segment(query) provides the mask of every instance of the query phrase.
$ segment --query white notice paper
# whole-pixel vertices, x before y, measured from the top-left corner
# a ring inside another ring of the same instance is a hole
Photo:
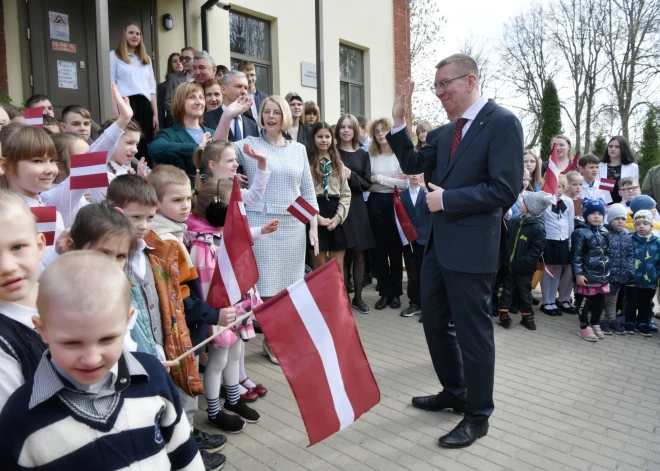
[[[60,13],[49,11],[49,20],[50,38],[53,39],[63,41],[70,41],[69,30],[69,24],[68,15]]]
[[[57,60],[58,83],[58,87],[61,88],[74,89],[78,89],[77,74],[77,66],[76,62],[65,61]]]

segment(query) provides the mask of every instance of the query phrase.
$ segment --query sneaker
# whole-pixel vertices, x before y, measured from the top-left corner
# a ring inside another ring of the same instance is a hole
[[[226,462],[226,458],[223,454],[218,454],[210,453],[204,450],[200,450],[200,454],[205,467],[205,471],[217,471],[223,468]]]
[[[421,310],[418,306],[414,304],[410,304],[409,307],[401,311],[400,315],[403,317],[411,317],[417,314],[421,314]]]
[[[598,339],[602,339],[604,338],[604,334],[602,330],[601,329],[600,325],[597,324],[592,326],[591,327],[594,334]]]
[[[223,406],[223,409],[229,412],[233,412],[242,418],[245,422],[253,424],[259,422],[260,418],[260,414],[255,410],[251,408],[243,401],[239,400],[236,404],[232,405],[226,400]]]
[[[194,428],[193,433],[195,441],[199,450],[203,450],[210,453],[214,453],[222,450],[225,446],[227,442],[226,436],[219,434],[209,434]]]
[[[222,430],[228,433],[240,433],[247,423],[240,417],[236,415],[229,414],[223,410],[221,410],[216,416],[212,417],[208,416],[208,420]]]
[[[652,320],[649,320],[647,324],[651,332],[658,332],[658,328],[655,322],[651,319]]]
[[[648,326],[647,324],[637,324],[636,327],[636,331],[640,333],[643,336],[650,337],[651,335],[651,331]]]
[[[611,335],[613,334],[613,330],[609,323],[605,322],[600,324],[600,328],[603,334],[606,335]]]
[[[370,313],[370,309],[363,300],[356,301],[355,298],[352,302],[352,306],[356,308],[359,312],[363,314],[367,314]]]
[[[589,326],[584,329],[581,329],[578,335],[582,338],[588,341],[593,342],[597,342],[598,338],[594,333],[594,332],[591,326]]]
[[[623,327],[626,334],[633,335],[635,335],[634,326],[635,325],[629,324],[625,324]]]
[[[500,312],[499,319],[500,324],[505,328],[507,328],[507,329],[511,326],[512,322],[511,318],[507,312]]]
[[[520,323],[526,328],[533,331],[537,330],[537,327],[536,327],[534,315],[529,315],[527,316],[523,316]]]
[[[609,325],[613,333],[619,335],[625,335],[625,331],[624,329],[619,322],[615,320],[616,321],[611,321]]]

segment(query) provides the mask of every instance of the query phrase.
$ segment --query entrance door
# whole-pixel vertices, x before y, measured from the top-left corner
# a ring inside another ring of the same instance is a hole
[[[32,94],[44,94],[48,95],[55,110],[55,115],[59,120],[63,108],[72,104],[80,105],[90,110],[94,119],[99,119],[99,107],[96,52],[94,2],[79,0],[43,0],[28,2],[29,15],[31,71],[33,85]],[[26,92],[25,99],[30,95]]]

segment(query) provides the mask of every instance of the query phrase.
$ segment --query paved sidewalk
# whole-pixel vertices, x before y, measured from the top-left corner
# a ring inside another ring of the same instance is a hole
[[[421,324],[415,318],[402,318],[394,310],[374,311],[370,315],[354,314],[361,338],[381,391],[381,402],[349,428],[310,448],[302,421],[290,388],[280,369],[261,355],[261,342],[258,338],[246,344],[246,363],[250,377],[268,387],[269,395],[253,404],[263,417],[257,425],[247,425],[241,434],[231,435],[225,451],[228,461],[226,471],[294,470],[488,470],[660,470],[660,337],[612,336],[593,344],[577,337],[577,318],[568,314],[556,319],[537,313],[537,332],[530,332],[518,324],[519,316],[513,315],[514,325],[507,331],[496,324],[496,355],[495,414],[491,419],[489,435],[464,450],[449,450],[439,447],[437,439],[455,426],[461,416],[449,412],[431,413],[413,408],[410,403],[411,396],[438,393],[439,385],[431,364]],[[197,419],[198,427],[211,432],[215,429],[206,421],[205,403],[202,398]],[[372,307],[378,297],[372,285],[365,290],[365,301]]]

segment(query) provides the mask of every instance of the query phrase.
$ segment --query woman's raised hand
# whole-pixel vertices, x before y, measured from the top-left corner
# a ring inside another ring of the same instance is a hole
[[[244,113],[251,108],[252,104],[254,103],[252,99],[247,96],[240,96],[237,100],[230,104],[225,110],[223,114],[227,113],[233,118],[234,118]]]

